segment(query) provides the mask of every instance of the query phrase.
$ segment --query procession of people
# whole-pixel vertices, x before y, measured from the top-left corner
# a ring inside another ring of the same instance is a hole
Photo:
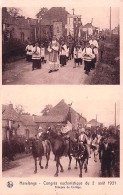
[[[114,164],[116,163],[116,151],[117,153],[115,146],[111,140],[113,140],[114,135],[118,142],[118,134],[117,136],[111,133],[108,129],[104,130],[99,128],[87,129],[89,128],[79,126],[76,130],[72,128],[71,124],[68,121],[67,124],[64,126],[58,128],[50,127],[50,125],[47,129],[45,128],[39,127],[38,139],[41,140],[41,135],[46,134],[48,132],[53,131],[59,136],[55,139],[60,139],[58,137],[63,140],[64,148],[64,156],[66,157],[70,155],[76,158],[76,159],[80,159],[84,156],[82,148],[84,147],[85,152],[87,156],[87,165],[89,160],[89,159],[93,159],[95,163],[100,162],[100,176],[103,177],[112,177],[114,173],[112,172]],[[47,140],[48,136],[44,136],[46,137]]]
[[[30,41],[26,48],[26,60],[28,61],[32,61],[32,70],[36,69],[40,69],[42,68],[42,64],[46,63],[46,53],[48,56],[49,69],[48,73],[51,73],[57,71],[61,68],[66,66],[68,62],[69,61],[74,60],[72,68],[76,68],[82,66],[84,67],[85,73],[86,74],[88,75],[91,70],[95,69],[95,65],[98,60],[102,61],[103,54],[104,50],[104,41],[105,40],[101,39],[97,41],[95,36],[93,35],[88,39],[87,40],[83,39],[79,39],[75,41],[73,37],[69,35],[67,38],[61,37],[60,36],[59,41],[56,36],[57,35],[53,35],[51,42],[50,41],[47,49],[42,42],[40,44],[37,40],[33,45]]]

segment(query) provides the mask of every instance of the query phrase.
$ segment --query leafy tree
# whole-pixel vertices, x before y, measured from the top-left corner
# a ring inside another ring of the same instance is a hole
[[[23,105],[17,104],[19,105],[15,105],[15,111],[20,115],[24,113],[24,109]]]
[[[53,106],[49,104],[45,106],[45,107],[41,112],[43,116],[46,116],[53,107]]]
[[[41,7],[39,11],[36,15],[37,18],[41,18],[41,20],[46,13],[47,13],[48,9],[49,8],[44,7],[42,9]]]
[[[14,7],[11,7],[7,8],[8,13],[13,17],[17,18],[18,17],[22,16],[21,13],[22,15],[22,10],[19,8]]]

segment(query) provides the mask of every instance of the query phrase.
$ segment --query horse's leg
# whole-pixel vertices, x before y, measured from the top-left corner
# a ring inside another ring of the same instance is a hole
[[[48,148],[47,146],[46,154],[46,158],[47,162],[45,168],[46,170],[48,168],[48,164],[50,157],[50,144]]]
[[[45,168],[41,165],[42,156],[40,156],[39,159],[39,165],[41,169]]]
[[[55,156],[56,164],[56,172],[54,176],[57,177],[59,172],[58,167],[59,169],[59,162],[58,158],[60,158]]]
[[[49,168],[48,167],[49,157],[49,153],[46,153],[46,162],[45,169]]]
[[[36,157],[34,158],[35,164],[35,168],[34,173],[37,173],[37,158]]]
[[[79,161],[79,165],[80,171],[79,177],[82,177],[82,172],[83,164],[83,160],[79,159],[78,163]]]
[[[87,171],[88,158],[86,158],[84,162],[84,167],[86,173]]]
[[[58,161],[59,163],[59,167],[60,165],[61,171],[59,172],[64,172],[63,166],[62,166],[60,162],[60,157]]]
[[[94,161],[97,162],[97,149],[95,149],[94,152]]]
[[[76,160],[75,169],[78,169],[77,164],[77,158]]]
[[[69,154],[69,161],[68,170],[71,170],[71,162],[72,158]]]

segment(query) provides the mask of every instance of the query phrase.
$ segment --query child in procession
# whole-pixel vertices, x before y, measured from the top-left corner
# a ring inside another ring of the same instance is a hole
[[[41,67],[41,52],[38,42],[36,42],[34,48],[33,47],[32,58],[33,63],[32,68],[32,72],[35,68],[40,69]]]
[[[76,63],[79,65],[77,66],[82,65],[82,50],[80,45],[76,45],[78,46],[74,47],[74,64],[73,68],[76,68]]]
[[[60,63],[61,67],[65,65],[66,65],[66,58],[67,60],[66,56],[67,52],[67,47],[64,41],[62,41],[61,44],[59,53],[60,57]]]
[[[25,52],[26,50],[26,59],[27,61],[31,61],[32,59],[33,46],[30,41],[29,43],[26,47]]]

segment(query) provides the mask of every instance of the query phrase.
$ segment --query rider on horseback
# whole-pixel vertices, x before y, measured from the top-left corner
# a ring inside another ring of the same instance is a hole
[[[41,141],[43,145],[44,152],[44,156],[46,153],[46,142],[45,144],[46,140],[46,139],[44,135],[45,133],[41,126],[39,126],[39,127],[38,131],[39,129],[38,137],[39,141]]]
[[[88,156],[89,158],[89,152],[87,144],[87,135],[85,134],[85,130],[86,129],[83,128],[79,129],[79,132],[78,143],[81,150],[82,145],[83,146],[84,146]]]

